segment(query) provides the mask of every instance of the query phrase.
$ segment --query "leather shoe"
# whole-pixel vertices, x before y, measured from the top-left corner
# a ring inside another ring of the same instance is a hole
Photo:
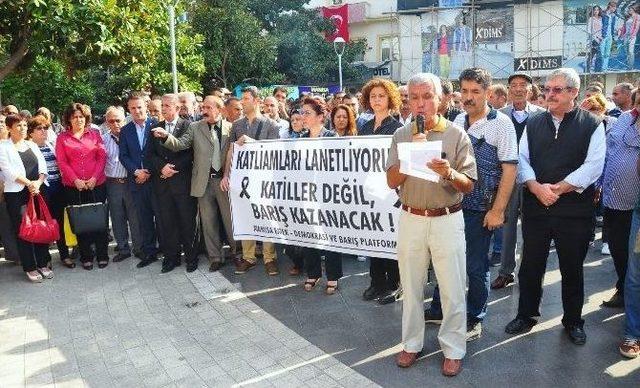
[[[196,261],[192,262],[190,262],[186,263],[186,272],[189,273],[193,272],[198,269],[198,262]]]
[[[514,282],[514,276],[510,274],[511,275],[504,275],[500,274],[491,284],[491,289],[500,289],[505,287],[509,284]]]
[[[442,365],[442,373],[444,376],[451,377],[458,375],[462,369],[462,359],[451,359],[445,358]]]
[[[574,325],[576,326],[571,326],[565,327],[565,331],[568,335],[571,341],[572,342],[577,345],[584,345],[586,342],[586,334],[583,328],[580,326]]]
[[[153,263],[158,260],[156,256],[151,255],[146,257],[142,260],[135,266],[138,268],[143,268]]]
[[[222,263],[220,262],[212,262],[209,267],[209,272],[215,272],[219,270],[222,266]]]
[[[602,306],[612,308],[624,308],[624,298],[623,294],[618,291],[616,291],[614,295],[611,298],[611,299],[607,301],[603,301]]]
[[[398,367],[405,368],[411,367],[416,361],[420,353],[420,352],[413,353],[402,350],[401,352],[396,355],[396,364]]]
[[[530,331],[537,323],[537,321],[533,319],[525,317],[516,317],[515,319],[508,323],[504,330],[508,334],[517,335],[525,333]]]
[[[368,301],[374,300],[376,299],[380,296],[381,292],[373,286],[368,287],[363,293],[363,300]]]
[[[401,298],[403,293],[401,288],[400,287],[397,289],[388,291],[380,295],[377,300],[377,304],[384,305],[396,302],[398,300]]]
[[[132,256],[130,255],[132,254],[119,253],[111,260],[114,262],[120,262]]]
[[[161,273],[167,273],[171,271],[176,268],[178,263],[174,260],[170,260],[164,259],[162,265]]]

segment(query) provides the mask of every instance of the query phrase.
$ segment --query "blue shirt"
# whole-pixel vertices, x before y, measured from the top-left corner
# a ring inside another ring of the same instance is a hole
[[[612,127],[607,139],[607,145],[606,160],[602,183],[602,193],[603,205],[608,208],[616,210],[630,210],[635,207],[640,190],[640,180],[637,169],[637,164],[640,157],[640,124],[637,117],[630,112],[624,112]]]

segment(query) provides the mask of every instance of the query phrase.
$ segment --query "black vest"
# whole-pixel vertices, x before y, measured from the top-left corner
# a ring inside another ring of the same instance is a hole
[[[575,108],[564,116],[557,132],[550,113],[544,112],[529,117],[527,121],[527,137],[530,163],[536,175],[536,180],[540,183],[549,183],[554,184],[563,180],[568,175],[580,167],[586,159],[591,137],[601,122],[598,117],[579,108]],[[538,216],[542,215],[564,217],[592,217],[593,212],[594,186],[592,185],[580,193],[572,192],[561,195],[558,201],[547,209],[532,193],[525,189],[523,197],[523,214],[530,216]]]
[[[513,111],[512,109],[511,115],[511,119],[516,131],[518,145],[528,121],[529,117],[528,117],[521,123],[518,122],[514,116]],[[531,115],[531,113],[528,114]]]

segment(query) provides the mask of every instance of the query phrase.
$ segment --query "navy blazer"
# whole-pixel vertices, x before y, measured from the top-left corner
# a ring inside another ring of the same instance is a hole
[[[147,118],[145,125],[145,135],[144,144],[139,144],[135,123],[132,121],[122,127],[119,142],[119,155],[120,161],[127,171],[127,174],[130,182],[135,182],[134,172],[139,169],[147,168],[149,167],[144,166],[144,158],[147,150],[151,134],[150,135],[150,130],[155,124],[155,119]]]

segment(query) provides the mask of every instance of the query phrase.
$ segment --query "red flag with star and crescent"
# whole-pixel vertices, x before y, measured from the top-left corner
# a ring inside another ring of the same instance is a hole
[[[348,4],[344,4],[344,5],[336,7],[322,7],[322,14],[324,18],[329,19],[334,23],[335,29],[333,33],[329,32],[325,33],[325,39],[330,42],[332,42],[338,37],[342,37],[347,43],[349,40],[349,32],[348,25],[349,19]]]

